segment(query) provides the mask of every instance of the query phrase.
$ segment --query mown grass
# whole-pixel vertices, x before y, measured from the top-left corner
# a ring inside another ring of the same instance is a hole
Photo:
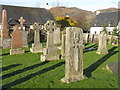
[[[118,74],[114,74],[104,69],[107,63],[111,62],[115,62],[118,61],[118,49],[116,46],[108,45],[109,54],[105,55],[100,55],[96,54],[97,46],[96,44],[85,44],[84,55],[84,73],[87,77],[88,75],[88,79],[83,80],[76,82],[67,84],[60,81],[60,79],[64,77],[65,71],[65,65],[64,60],[61,59],[61,60],[46,62],[41,62],[40,59],[40,55],[43,53],[38,53],[34,54],[29,51],[29,48],[24,48],[26,52],[26,53],[19,55],[9,55],[9,49],[4,49],[2,53],[2,84],[3,88],[118,88]],[[91,47],[92,47],[96,50],[92,51],[90,51],[87,49]],[[58,51],[59,53],[61,52],[59,51]]]

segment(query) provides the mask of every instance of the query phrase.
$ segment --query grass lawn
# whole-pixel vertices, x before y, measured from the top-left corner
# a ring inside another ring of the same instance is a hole
[[[3,88],[118,88],[118,74],[114,74],[109,71],[105,69],[107,63],[112,62],[118,61],[118,49],[116,46],[108,45],[109,54],[105,55],[100,55],[96,54],[97,45],[95,44],[85,44],[84,57],[84,74],[90,78],[76,82],[67,84],[60,81],[60,79],[64,77],[65,72],[65,65],[64,60],[53,61],[47,62],[41,62],[40,59],[40,55],[43,53],[38,53],[34,54],[30,52],[29,53],[29,48],[25,48],[26,53],[19,55],[9,55],[9,49],[4,49],[2,53],[2,61],[1,59],[2,65],[2,84]],[[94,47],[96,49],[93,51],[89,51],[88,48],[90,47]]]

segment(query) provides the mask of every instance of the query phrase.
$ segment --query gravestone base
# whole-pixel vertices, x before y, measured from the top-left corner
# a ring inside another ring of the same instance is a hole
[[[108,54],[108,51],[104,52],[95,52],[100,55],[101,54]]]
[[[46,54],[42,54],[41,57],[41,61],[49,61],[58,60],[59,58],[59,54],[54,55],[48,54],[44,55]]]
[[[2,45],[1,45],[3,49],[11,48],[11,38],[4,38],[3,41],[0,42],[3,42]]]
[[[19,49],[10,49],[10,55],[17,54],[23,54],[24,52],[25,51],[21,48],[17,48]]]
[[[87,77],[83,75],[82,75],[78,77],[72,77],[74,78],[70,77],[72,78],[66,77],[63,78],[59,81],[62,81],[64,83],[69,83],[79,81],[85,79],[87,79]]]
[[[32,43],[32,48],[30,48],[30,51],[33,53],[43,52],[42,44],[36,46],[33,44]]]
[[[23,47],[28,47],[28,45],[23,45]]]

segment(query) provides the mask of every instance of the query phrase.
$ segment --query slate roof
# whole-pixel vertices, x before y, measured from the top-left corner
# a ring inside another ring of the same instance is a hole
[[[28,7],[14,6],[4,5],[0,5],[0,24],[2,20],[1,21],[2,17],[2,10],[5,9],[6,9],[7,13],[7,19],[9,24],[15,24],[19,23],[18,20],[21,16],[26,20],[24,24],[33,24],[35,22],[40,22],[42,24],[46,23],[47,20],[54,20],[55,21],[54,17],[53,16],[50,12],[50,11],[43,8],[38,8]]]
[[[110,23],[110,27],[114,27],[118,25],[119,20],[118,19],[118,12],[111,12],[109,13],[102,13],[98,14],[91,25],[93,27],[100,27],[107,26],[105,27],[109,26]],[[95,24],[96,24],[96,25],[95,26]]]

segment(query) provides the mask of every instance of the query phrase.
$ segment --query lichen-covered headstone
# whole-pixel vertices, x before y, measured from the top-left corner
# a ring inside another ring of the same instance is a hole
[[[66,34],[66,30],[63,30],[62,33],[62,37],[61,50],[61,58],[64,59],[65,57],[65,42]]]
[[[9,36],[9,30],[7,26],[7,13],[5,9],[2,11],[2,17],[1,30],[1,42],[0,43],[3,49],[10,48],[11,46],[11,38]]]
[[[55,31],[54,29],[54,42],[55,46],[57,46],[59,50],[60,48],[61,41],[60,38],[60,28],[58,26],[58,29],[57,27]]]
[[[93,43],[98,44],[99,43],[98,36],[100,35],[96,34],[93,34]]]
[[[107,43],[107,36],[106,32],[102,31],[100,35],[99,36],[99,44],[98,49],[96,53],[99,54],[108,54]]]
[[[45,30],[47,30],[47,46],[48,47],[44,48],[43,54],[41,56],[41,61],[44,61],[49,60],[47,61],[52,60],[58,60],[59,58],[59,54],[57,54],[57,48],[54,44],[54,31],[56,28],[56,23],[54,21],[50,20],[46,22],[44,26]]]
[[[87,43],[88,39],[88,33],[83,33],[83,42],[86,43]]]
[[[83,74],[83,32],[81,28],[75,27],[67,27],[66,30],[66,47],[65,54],[66,52],[65,61],[65,77],[60,80],[63,82],[68,83],[78,81],[86,78],[85,77]]]
[[[21,18],[18,20],[20,23],[20,31],[21,29],[23,36],[22,34],[23,38],[22,36],[23,43],[23,47],[28,47],[27,36],[28,36],[25,30],[25,27],[23,27],[23,23],[25,22],[25,18],[24,20],[23,17],[19,17]]]
[[[93,43],[93,34],[89,34],[89,38],[88,41],[89,43]]]
[[[42,44],[41,42],[40,44],[40,30],[42,29],[42,25],[41,25],[38,23],[34,23],[33,28],[35,32],[34,35],[34,43],[32,44],[32,48],[30,48],[30,50],[32,53],[36,53],[41,52],[43,51]]]
[[[12,34],[11,35],[12,38],[11,43],[10,55],[16,54],[20,54],[24,53],[24,50],[21,48],[23,47],[22,40],[22,33],[19,28],[19,26],[14,26],[14,30]]]

